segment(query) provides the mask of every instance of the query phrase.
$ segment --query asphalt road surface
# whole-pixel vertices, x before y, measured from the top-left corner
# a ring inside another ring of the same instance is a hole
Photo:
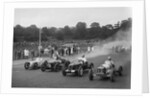
[[[62,71],[56,72],[52,72],[46,71],[48,72],[43,72],[39,69],[40,70],[25,70],[24,68],[24,64],[26,60],[18,60],[13,62],[12,81],[12,87],[15,88],[100,88],[123,89],[130,89],[131,68],[131,53],[128,52],[124,53],[110,54],[117,67],[119,65],[123,65],[123,76],[116,76],[115,78],[115,82],[111,82],[108,80],[101,80],[98,78],[94,78],[94,80],[93,81],[89,81],[88,77],[88,73],[85,72],[84,76],[82,77],[75,76],[71,75],[63,76],[61,72]],[[94,68],[95,68],[101,64],[106,60],[108,55],[102,55],[104,56],[99,56],[92,58],[88,59],[89,62],[93,62],[94,64]]]

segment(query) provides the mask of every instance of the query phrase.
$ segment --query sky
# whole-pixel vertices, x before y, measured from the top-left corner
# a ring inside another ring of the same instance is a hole
[[[98,22],[100,25],[101,26],[109,24],[114,24],[118,22],[126,19],[130,17],[132,18],[132,10],[131,8],[121,7],[108,7],[106,8],[16,8],[15,11],[14,22],[14,26],[19,24],[20,25],[26,27],[34,24],[38,27],[58,27],[63,27],[67,25],[71,27],[76,25],[79,22],[85,22],[87,25],[88,28],[92,22]]]

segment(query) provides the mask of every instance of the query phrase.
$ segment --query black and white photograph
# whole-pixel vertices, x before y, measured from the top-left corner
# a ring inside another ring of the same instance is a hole
[[[88,8],[16,8],[14,11],[13,43],[13,50],[12,79],[11,86],[14,88],[88,88],[111,89],[131,89],[131,66],[132,58],[131,60],[132,48],[132,8],[128,7],[96,7],[94,8],[90,7]]]

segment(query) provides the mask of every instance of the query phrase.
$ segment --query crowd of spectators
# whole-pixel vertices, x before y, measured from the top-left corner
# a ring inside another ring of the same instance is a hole
[[[20,42],[14,43],[13,48],[13,58],[14,60],[23,59],[32,58],[40,56],[50,57],[53,58],[55,54],[62,56],[68,56],[78,54],[82,52],[89,51],[90,46],[87,42],[86,45],[84,41],[83,44],[80,40],[79,42],[59,42],[55,43],[53,42],[54,43],[46,42],[41,42],[41,47],[39,47],[39,42]]]

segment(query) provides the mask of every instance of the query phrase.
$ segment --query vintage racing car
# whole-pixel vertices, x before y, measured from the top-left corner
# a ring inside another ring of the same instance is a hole
[[[60,58],[56,60],[53,59],[53,60],[48,59],[50,60],[45,60],[41,67],[41,71],[43,72],[47,70],[54,71],[56,72],[57,71],[61,70],[64,65],[69,65],[70,63],[70,61],[63,59]]]
[[[26,70],[31,69],[39,69],[43,63],[44,62],[43,58],[39,57],[38,57],[34,59],[33,59],[30,61],[28,61],[24,63],[24,67]]]
[[[111,68],[106,68],[102,66],[97,67],[97,69],[96,70],[92,69],[89,70],[89,80],[91,80],[91,82],[94,78],[95,77],[99,77],[101,79],[110,79],[111,82],[114,82],[114,77],[118,75],[121,76],[122,76],[123,67],[120,65],[117,69],[114,64]]]
[[[69,73],[79,76],[83,76],[84,71],[92,68],[94,65],[93,63],[89,64],[87,63],[89,62],[82,63],[77,60],[78,61],[73,61],[67,66],[65,65],[64,67],[63,65],[62,74],[64,76],[68,75],[66,74]]]

